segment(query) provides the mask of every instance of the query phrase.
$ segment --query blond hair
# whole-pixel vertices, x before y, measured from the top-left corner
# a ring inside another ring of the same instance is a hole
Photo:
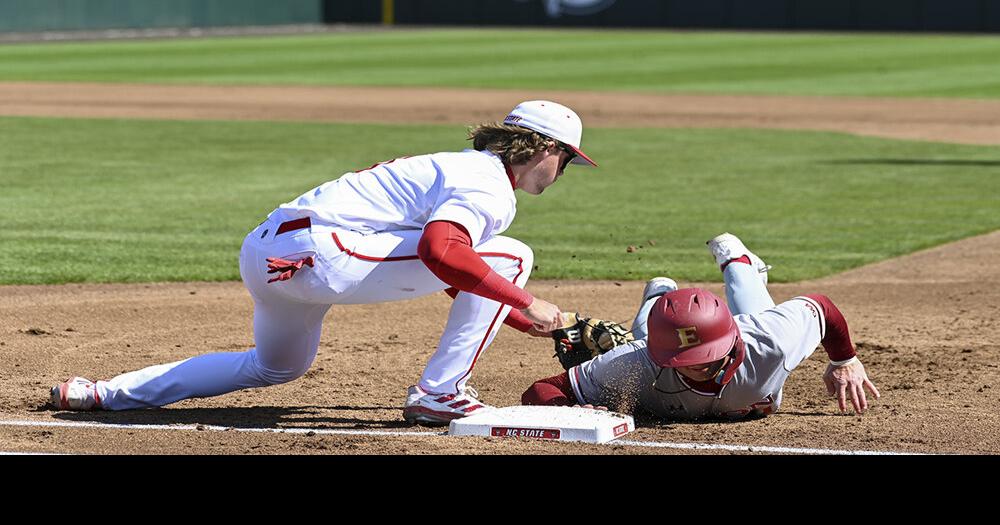
[[[469,135],[468,139],[473,141],[474,149],[479,151],[488,150],[494,153],[506,163],[510,165],[525,163],[536,154],[552,146],[556,141],[532,130],[518,126],[508,125],[497,122],[479,124],[469,129]]]

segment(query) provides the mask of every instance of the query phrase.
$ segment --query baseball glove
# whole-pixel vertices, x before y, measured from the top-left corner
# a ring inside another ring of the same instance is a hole
[[[552,331],[551,335],[555,343],[555,355],[566,370],[583,363],[618,346],[634,340],[632,333],[621,324],[606,320],[583,317],[576,313],[564,314],[564,326]]]

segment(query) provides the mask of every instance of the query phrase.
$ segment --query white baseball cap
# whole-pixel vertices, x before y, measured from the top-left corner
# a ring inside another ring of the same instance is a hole
[[[573,150],[577,156],[570,162],[574,164],[598,166],[580,148],[582,136],[582,121],[574,111],[567,107],[554,102],[541,100],[523,102],[517,105],[504,120],[504,124],[514,125],[530,129],[564,144]]]

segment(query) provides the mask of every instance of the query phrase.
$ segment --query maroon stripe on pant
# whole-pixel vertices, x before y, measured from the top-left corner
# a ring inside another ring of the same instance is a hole
[[[469,376],[484,348],[491,332],[497,321],[503,308],[508,305],[500,304],[498,310],[490,324],[478,348],[472,363],[466,373],[456,381],[456,393],[458,393],[458,385]],[[519,272],[511,281],[516,285],[517,280],[524,272],[523,263],[523,259],[510,254],[491,252],[479,254],[482,256],[489,256],[509,258],[518,261]]]

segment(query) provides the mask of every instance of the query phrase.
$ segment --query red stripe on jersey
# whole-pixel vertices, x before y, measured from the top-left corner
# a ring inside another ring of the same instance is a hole
[[[507,175],[513,189],[517,190],[516,189],[516,180],[513,173],[510,165],[505,162],[503,164]]]
[[[585,404],[587,402],[584,398],[582,390],[580,388],[580,364],[570,369],[572,370],[573,376],[570,383],[575,397],[581,404]]]

